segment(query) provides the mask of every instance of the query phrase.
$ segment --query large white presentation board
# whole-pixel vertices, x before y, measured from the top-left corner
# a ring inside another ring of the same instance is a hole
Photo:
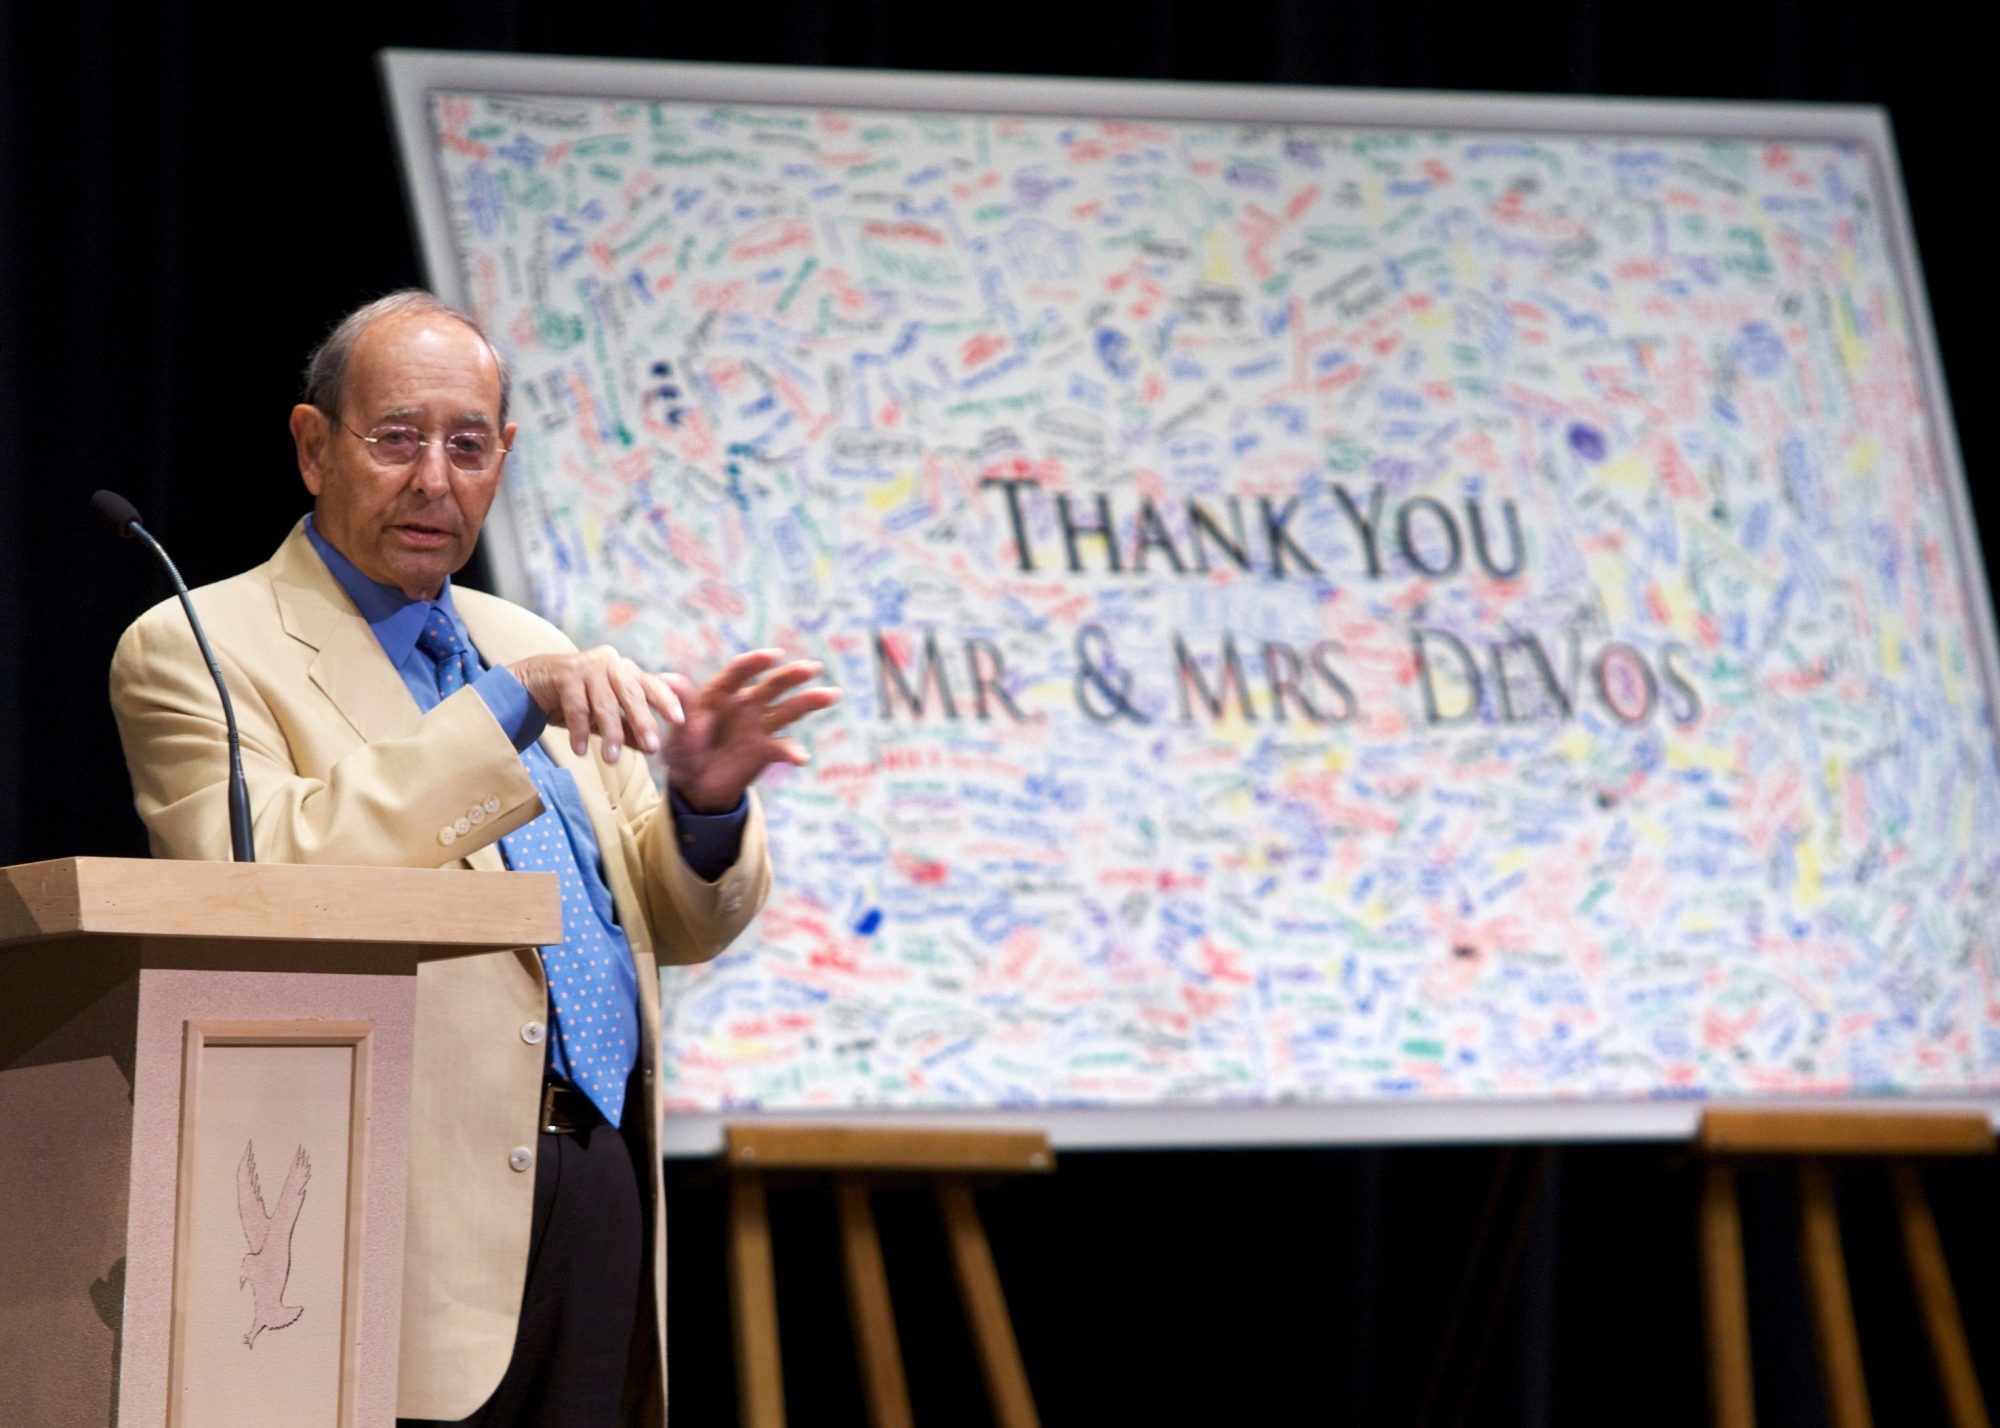
[[[1071,1144],[1676,1135],[1710,1097],[1992,1099],[2000,1092],[2000,818],[1992,620],[1886,122],[1878,111],[1015,80],[396,53],[384,62],[427,263],[439,290],[479,316],[513,365],[520,438],[489,533],[500,588],[589,642],[701,677],[735,650],[773,644],[823,660],[846,701],[804,734],[814,762],[763,783],[778,881],[763,917],[715,963],[664,976],[671,1140],[707,1146],[724,1118],[809,1114],[1030,1120]]]

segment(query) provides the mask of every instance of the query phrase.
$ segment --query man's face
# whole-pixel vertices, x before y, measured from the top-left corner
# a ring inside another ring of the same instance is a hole
[[[482,471],[468,471],[453,464],[439,444],[431,444],[408,464],[382,464],[370,444],[356,437],[389,426],[414,428],[433,443],[450,432],[485,432],[496,446],[512,446],[516,425],[499,426],[499,372],[487,345],[465,325],[445,315],[405,313],[382,318],[364,330],[349,357],[340,412],[331,416],[303,403],[293,409],[291,422],[302,478],[315,499],[314,521],[318,532],[371,579],[399,588],[411,598],[434,599],[444,579],[467,562],[496,491],[503,460],[495,459]]]

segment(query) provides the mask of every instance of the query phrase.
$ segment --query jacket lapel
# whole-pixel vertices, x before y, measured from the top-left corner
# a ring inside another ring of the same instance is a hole
[[[272,584],[284,629],[293,638],[314,652],[307,674],[364,742],[411,734],[421,716],[398,672],[391,666],[376,637],[313,548],[300,522],[271,561]],[[503,871],[504,865],[497,843],[479,848],[462,861],[479,871]]]
[[[374,634],[313,549],[300,522],[272,560],[271,579],[283,626],[291,637],[317,652],[307,674],[364,742],[407,736],[421,717],[400,676],[383,653]]]
[[[397,670],[389,664],[374,633],[358,614],[349,613],[333,627],[309,672],[310,679],[325,693],[366,743],[412,734],[422,716]]]

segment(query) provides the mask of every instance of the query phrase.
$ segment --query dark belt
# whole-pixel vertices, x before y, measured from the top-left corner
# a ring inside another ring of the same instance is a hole
[[[602,1123],[604,1118],[595,1105],[583,1091],[567,1081],[551,1077],[545,1079],[539,1124],[540,1131],[557,1134],[574,1134]]]

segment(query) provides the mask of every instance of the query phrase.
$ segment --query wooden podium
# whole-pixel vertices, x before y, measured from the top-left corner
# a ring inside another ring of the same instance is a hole
[[[557,882],[553,875],[76,858],[0,871],[0,1317],[0,1422],[50,1428],[117,1423],[215,1428],[393,1424],[416,967],[425,960],[550,943],[561,937]]]

